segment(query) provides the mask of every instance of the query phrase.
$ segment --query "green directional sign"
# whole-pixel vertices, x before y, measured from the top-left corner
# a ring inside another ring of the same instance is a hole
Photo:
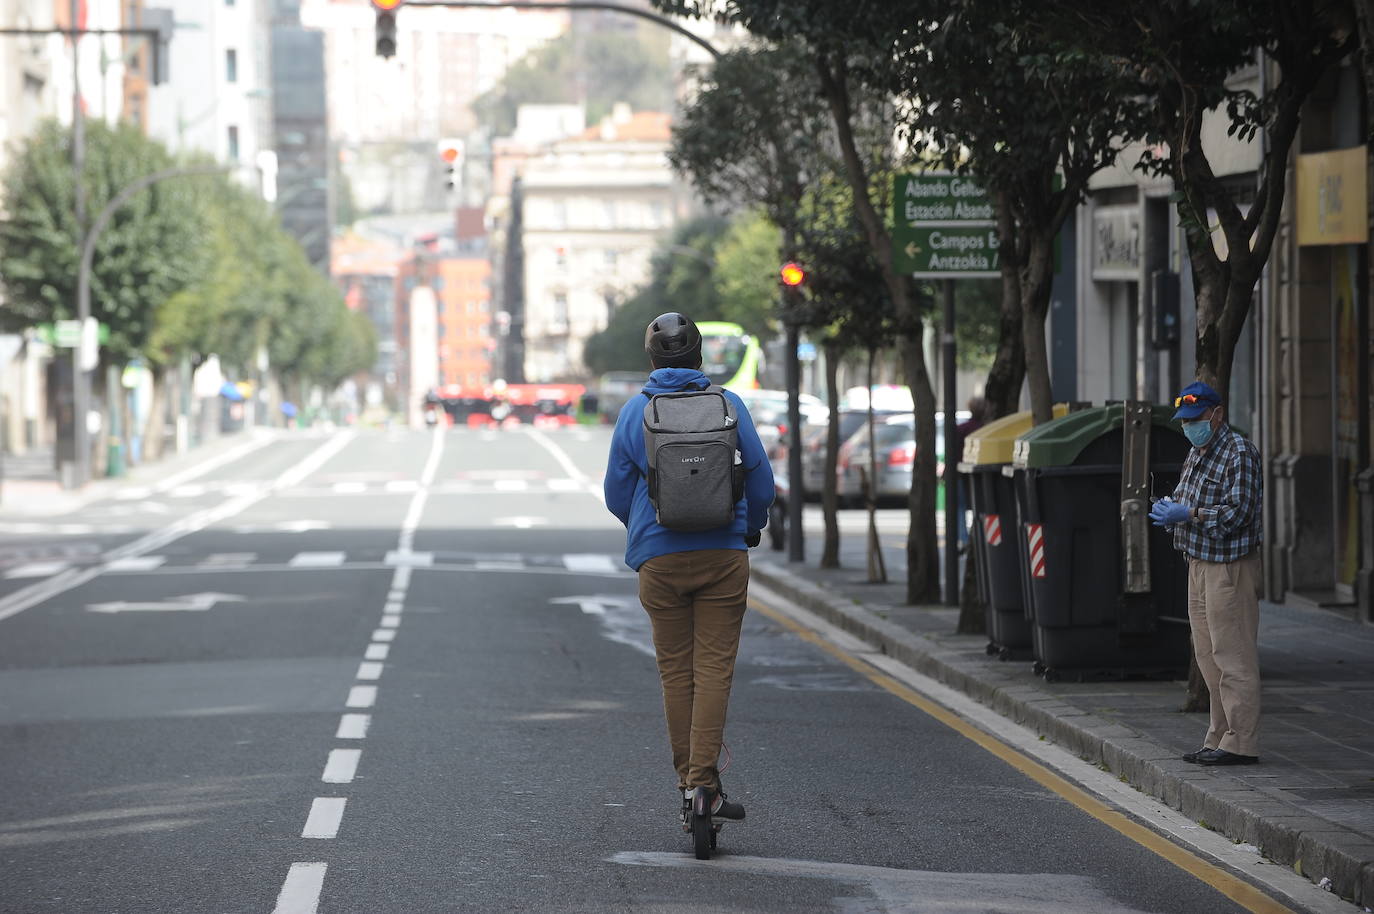
[[[924,226],[910,229],[902,235],[905,245],[894,251],[894,267],[899,272],[928,278],[993,277],[999,275],[999,239],[994,226]]]
[[[973,179],[966,176],[928,172],[895,175],[893,191],[893,253],[895,271],[923,278],[990,278],[998,276],[998,244],[992,203],[985,190]]]

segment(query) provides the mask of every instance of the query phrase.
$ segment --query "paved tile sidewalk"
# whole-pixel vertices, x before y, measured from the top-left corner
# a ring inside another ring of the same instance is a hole
[[[1048,683],[1033,674],[1030,661],[1001,661],[985,654],[986,636],[955,636],[956,610],[903,605],[905,570],[902,536],[882,536],[890,584],[866,584],[862,536],[843,538],[842,570],[819,570],[820,534],[808,516],[807,563],[788,563],[783,552],[754,551],[754,579],[870,642],[926,674],[960,690],[1128,780],[1132,785],[1233,839],[1254,844],[1269,858],[1292,867],[1315,881],[1331,878],[1333,891],[1366,907],[1374,907],[1374,628],[1322,611],[1269,603],[1262,604],[1260,642],[1264,695],[1260,766],[1235,769],[1210,769],[1184,763],[1177,756],[1200,745],[1208,723],[1204,714],[1183,714],[1184,682]]]

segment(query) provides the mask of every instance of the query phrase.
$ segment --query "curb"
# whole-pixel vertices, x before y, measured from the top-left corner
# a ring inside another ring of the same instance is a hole
[[[1103,766],[1140,791],[1233,840],[1255,845],[1264,856],[1316,882],[1329,877],[1332,893],[1361,905],[1374,904],[1374,839],[1307,812],[1252,788],[1182,761],[1176,753],[1116,722],[1093,716],[1060,701],[1058,697],[986,664],[976,663],[887,620],[867,606],[846,599],[769,561],[754,561],[751,572],[758,582],[915,670],[965,694],[1093,764]]]

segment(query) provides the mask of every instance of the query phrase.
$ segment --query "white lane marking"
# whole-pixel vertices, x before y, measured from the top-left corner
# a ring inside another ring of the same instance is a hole
[[[604,502],[604,492],[602,486],[598,485],[579,469],[566,452],[544,433],[531,427],[526,427],[522,429],[527,434],[538,444],[550,453],[563,469],[566,475],[575,481],[589,494]]]
[[[317,914],[320,894],[327,869],[327,863],[323,862],[292,863],[279,894],[272,914]]]
[[[403,606],[403,601],[390,601],[385,604],[383,612],[385,614],[398,614],[402,612]]]
[[[215,457],[195,465],[180,473],[174,474],[163,479],[155,486],[155,490],[162,491],[177,487],[190,480],[204,475],[214,469],[237,461],[251,452],[280,439],[270,434],[258,434],[256,438]]]
[[[372,636],[372,640],[376,642],[393,642],[397,631],[391,629],[386,629],[380,628],[375,630]]]
[[[563,563],[568,570],[576,572],[608,572],[616,570],[616,561],[609,556],[602,554],[565,554],[563,558]]]
[[[684,853],[623,851],[606,858],[608,862],[636,866],[701,869],[712,872],[726,871],[736,874],[821,879],[863,887],[875,904],[864,908],[891,914],[926,914],[930,912],[966,912],[972,910],[994,910],[1008,914],[1057,914],[1066,910],[1100,912],[1104,914],[1136,914],[1140,910],[1115,902],[1094,877],[1085,875],[982,873],[906,870],[837,862],[768,858],[728,854],[707,863]]]
[[[547,481],[548,488],[552,491],[566,492],[573,491],[580,491],[584,486],[576,480],[568,478],[554,478]]]
[[[286,532],[302,533],[317,530],[330,529],[332,525],[326,521],[310,519],[300,519],[291,521],[279,522],[274,525],[274,529]],[[258,528],[253,528],[251,532],[258,532]]]
[[[384,664],[377,662],[365,661],[360,663],[355,679],[362,680],[374,681],[379,679],[382,673]]]
[[[260,484],[253,482],[238,482],[229,484],[224,486],[223,491],[230,496],[239,496],[253,494],[259,489]]]
[[[107,562],[121,558],[146,554],[244,510],[275,490],[293,485],[317,469],[351,441],[357,432],[349,430],[337,434],[321,447],[278,477],[269,489],[228,501],[197,512],[104,554],[101,558]],[[0,620],[6,619],[63,593],[81,586],[103,573],[99,566],[81,570],[73,569],[16,591],[0,599]],[[265,442],[258,442],[237,451],[247,453]],[[194,469],[197,474],[215,463],[211,461]]]
[[[98,528],[92,525],[84,524],[65,523],[56,525],[56,532],[61,535],[86,535],[98,532]]]
[[[341,716],[335,739],[364,739],[370,726],[371,715],[367,714],[346,713]]]
[[[495,518],[492,522],[494,526],[512,526],[518,529],[528,529],[532,527],[545,525],[548,523],[547,519],[539,517],[523,516],[515,516],[513,517]]]
[[[392,590],[398,590],[403,593],[409,586],[412,574],[412,568],[407,565],[402,565],[397,567],[393,576],[393,581],[391,587]]]
[[[365,660],[385,661],[388,657],[389,651],[389,645],[383,644],[369,644],[366,649],[365,654]]]
[[[108,572],[130,572],[147,571],[158,568],[167,560],[167,556],[134,556],[117,559],[106,564],[103,569]]]
[[[351,783],[355,776],[361,753],[361,749],[334,749],[330,751],[322,777],[322,781],[326,783],[341,784]]]
[[[292,567],[329,567],[342,565],[346,559],[346,553],[335,551],[324,551],[320,552],[302,552],[293,557],[287,564]]]
[[[371,708],[375,703],[377,692],[377,686],[352,686],[345,705],[349,708]]]
[[[331,839],[336,837],[347,802],[346,798],[320,797],[314,799],[305,825],[301,837],[310,838]]]
[[[400,621],[400,616],[389,614],[381,616],[380,625],[384,628],[394,629],[399,627]]]
[[[405,590],[393,589],[388,592],[387,599],[388,602],[396,602],[403,601],[405,597]]]
[[[337,482],[331,487],[334,494],[352,494],[365,493],[368,487],[366,483],[356,482]]]
[[[128,501],[145,499],[151,496],[155,492],[151,487],[136,486],[122,489],[113,494],[113,499],[119,501]]]
[[[10,569],[4,575],[5,579],[14,579],[34,577],[50,577],[71,568],[70,562],[36,562],[20,565]]]
[[[473,569],[479,571],[521,571],[525,570],[525,566],[523,562],[502,561],[494,560],[479,560],[473,564]]]
[[[404,493],[412,493],[418,490],[419,486],[419,482],[414,480],[393,480],[386,483],[385,488],[386,492],[395,494]]]
[[[384,559],[384,564],[396,566],[409,565],[423,567],[429,567],[433,565],[435,555],[431,552],[417,552],[394,550],[388,552]]]
[[[207,490],[206,486],[202,484],[190,484],[178,486],[170,490],[167,495],[176,498],[192,498],[201,496],[205,494]]]
[[[209,555],[199,563],[199,567],[222,569],[228,566],[245,566],[255,562],[258,553],[248,553],[218,553]]]
[[[244,596],[214,592],[203,592],[175,597],[162,601],[136,602],[120,601],[92,604],[85,606],[88,611],[102,613],[114,613],[134,611],[166,612],[171,611],[185,611],[204,612],[220,602],[245,602]]]
[[[529,485],[527,481],[522,479],[501,479],[494,482],[494,490],[506,492],[524,491],[528,489]]]

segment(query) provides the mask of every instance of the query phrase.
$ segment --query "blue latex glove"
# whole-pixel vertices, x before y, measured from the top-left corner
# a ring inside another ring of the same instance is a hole
[[[1186,504],[1175,502],[1171,499],[1164,498],[1154,504],[1150,512],[1150,516],[1155,526],[1170,526],[1187,522],[1190,517],[1190,507]]]

